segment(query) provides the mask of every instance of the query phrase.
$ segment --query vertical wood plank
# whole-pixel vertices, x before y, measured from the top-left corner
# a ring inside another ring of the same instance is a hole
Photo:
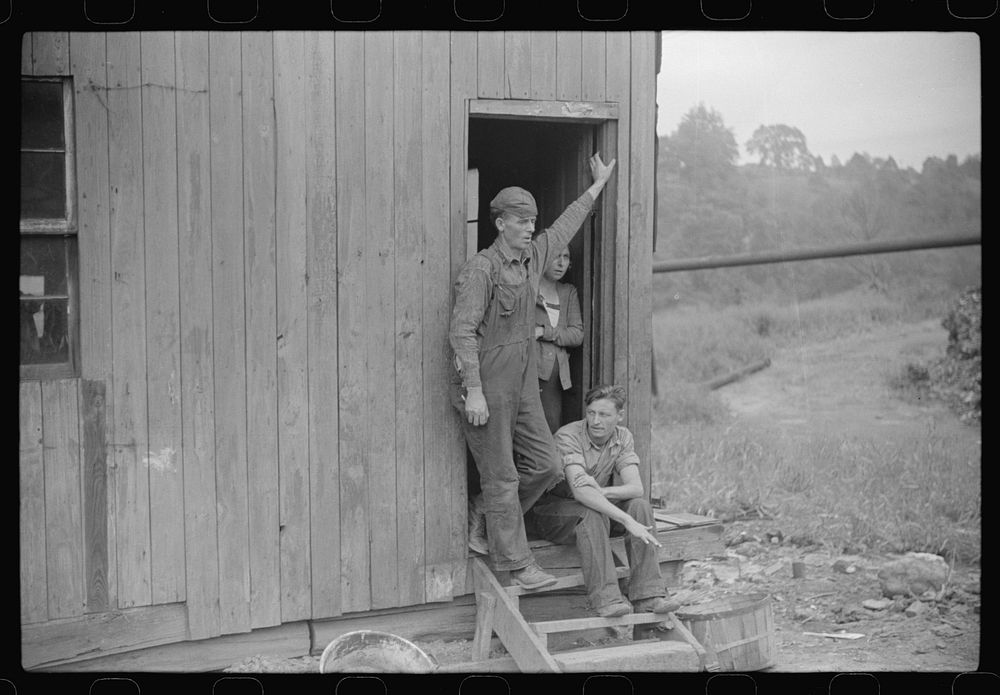
[[[556,98],[560,100],[580,100],[582,95],[582,41],[583,31],[557,31],[556,36],[557,49],[556,54]]]
[[[367,314],[367,238],[370,233],[366,219],[365,76],[364,35],[360,32],[344,32],[336,36],[336,87],[335,108],[337,169],[338,331],[340,501],[342,611],[347,612],[369,609],[371,600],[368,499],[370,418],[367,355],[367,325],[373,318]],[[384,431],[380,422],[379,433]]]
[[[337,115],[335,98],[335,54],[336,34],[313,32],[306,35],[306,82],[305,130],[308,140],[306,167],[307,242],[308,360],[310,534],[312,618],[336,616],[341,612],[341,555],[338,375],[338,296],[337,273],[338,264],[337,137],[337,127],[331,127],[331,114]]]
[[[468,165],[468,100],[476,96],[479,52],[475,36],[470,33],[452,32],[451,37],[451,53],[450,140],[448,150],[451,154],[450,171],[451,191],[449,236],[451,240],[451,270],[449,288],[449,321],[452,299],[451,287],[466,257],[465,224],[467,217],[465,194],[465,182]],[[460,430],[455,433],[460,443],[454,445],[458,455],[447,463],[451,466],[451,474],[444,487],[450,491],[448,550],[446,561],[451,564],[451,583],[449,590],[456,591],[465,586],[467,577],[467,448]],[[452,351],[446,342],[445,354],[448,361],[446,372],[450,379]],[[448,405],[454,428],[459,428],[458,415]]]
[[[532,62],[530,32],[524,31],[509,31],[504,33],[504,65],[505,69],[504,92],[506,98],[521,99],[526,99],[530,97],[531,89],[531,76]]]
[[[213,250],[211,208],[211,141],[209,127],[209,41],[206,33],[176,32],[176,79],[179,264],[181,380],[183,466],[185,581],[189,639],[204,639],[220,634],[219,544],[217,536],[215,418],[213,351]]]
[[[396,502],[396,415],[394,370],[386,368],[394,361],[395,306],[395,265],[393,197],[394,172],[393,87],[393,35],[389,32],[365,32],[365,78],[366,246],[366,286],[368,397],[371,417],[379,420],[369,425],[369,489],[368,499],[370,524],[372,609],[396,605],[399,593],[396,560],[398,532]]]
[[[142,463],[148,452],[146,372],[145,245],[143,198],[140,44],[138,32],[107,34],[108,69],[109,159],[112,290],[111,294],[114,422],[113,454],[115,473],[116,498],[115,502],[119,608],[151,604],[151,548],[149,522],[149,487],[148,470]]]
[[[215,454],[218,520],[220,629],[223,634],[250,630],[250,582],[247,478],[246,330],[245,320],[242,123],[242,76],[240,35],[232,32],[212,32],[209,37],[210,193],[212,260],[212,279],[215,424]]]
[[[629,427],[633,432],[645,490],[650,491],[650,467],[649,463],[651,396],[650,390],[652,333],[650,292],[651,287],[652,240],[654,185],[653,159],[655,124],[655,35],[651,32],[633,33],[633,49],[631,53],[631,93],[634,106],[631,112],[630,198],[629,291],[628,355]]]
[[[104,394],[105,432],[106,517],[102,522],[106,530],[107,572],[105,579],[109,605],[116,606],[117,586],[116,572],[115,471],[108,464],[114,426],[112,376],[112,283],[111,260],[108,109],[106,34],[81,32],[72,34],[70,47],[71,71],[74,76],[77,180],[76,184],[80,200],[78,220],[79,282],[81,361],[81,376],[108,385]]]
[[[453,594],[453,564],[450,560],[452,527],[459,522],[452,515],[452,486],[465,488],[464,446],[456,415],[448,402],[449,348],[447,340],[451,303],[451,281],[449,192],[451,183],[441,172],[448,171],[453,152],[449,150],[453,124],[450,120],[450,36],[447,32],[425,31],[422,37],[422,172],[421,176],[425,259],[423,275],[423,419],[424,509],[423,542],[425,550],[424,593],[426,601],[449,601]]]
[[[280,623],[280,553],[278,527],[279,485],[277,437],[276,316],[275,149],[274,128],[275,124],[273,48],[272,34],[264,32],[246,32],[241,35],[242,60],[244,219],[244,258],[245,268],[247,448],[250,535],[251,627],[272,626]]]
[[[65,32],[35,32],[33,36],[32,47],[33,69],[32,74],[39,76],[69,75],[69,34]]]
[[[556,31],[531,31],[529,35],[531,60],[530,79],[530,98],[537,100],[551,100],[556,98],[556,68],[557,64],[556,41]]]
[[[477,68],[478,80],[477,85],[479,98],[504,98],[504,32],[498,31],[480,31],[475,34],[477,42]],[[477,96],[475,92],[467,96],[471,98]]]
[[[75,378],[42,383],[42,400],[45,518],[44,522],[49,619],[66,618],[82,615],[85,608],[85,575],[83,557],[83,521],[82,517],[78,383]]]
[[[43,423],[41,383],[36,381],[20,382],[19,405],[19,469],[20,617],[21,625],[48,620],[48,613],[46,542],[46,518],[43,452]]]
[[[177,151],[174,35],[168,32],[143,32],[140,36],[141,56],[142,158],[145,225],[146,305],[146,364],[149,449],[143,458],[149,472],[149,491],[153,603],[170,603],[184,600],[184,536],[180,383],[179,277],[177,215]]]
[[[25,32],[22,37],[21,50],[21,75],[33,75],[33,53],[32,49],[33,33],[29,32]]]
[[[86,605],[88,613],[104,612],[110,609],[107,583],[108,569],[107,460],[105,403],[106,399],[106,387],[103,381],[80,380],[80,397],[82,417],[83,503],[86,581]]]
[[[582,83],[581,96],[584,101],[605,101],[606,63],[606,32],[587,32],[583,34],[582,47]]]
[[[413,406],[422,401],[423,359],[423,280],[425,268],[423,186],[422,38],[420,32],[411,31],[394,34],[394,101],[393,108],[394,174],[393,221],[395,240],[395,448],[396,452],[395,511],[397,520],[396,559],[398,582],[397,605],[412,605],[424,602],[424,447],[423,422],[426,412]]]
[[[306,259],[307,241],[306,190],[305,44],[301,32],[275,32],[274,37],[275,139],[277,145],[275,210],[277,251],[277,362],[279,498],[281,622],[307,619],[311,616],[309,538],[310,522],[308,429]]]
[[[611,333],[614,337],[613,350],[613,362],[607,366],[612,382],[628,387],[628,356],[629,266],[628,262],[630,227],[631,95],[631,56],[632,34],[628,32],[614,32],[608,35],[607,46],[608,51],[606,92],[608,100],[619,103],[619,117],[617,125],[617,170],[604,195],[608,196],[604,204],[610,207],[614,203],[615,214],[613,249],[614,265],[614,310],[613,333],[605,328],[605,334]]]

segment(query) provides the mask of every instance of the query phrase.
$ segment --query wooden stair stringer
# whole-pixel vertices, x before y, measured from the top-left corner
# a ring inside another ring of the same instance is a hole
[[[546,646],[530,627],[521,614],[518,606],[515,601],[499,583],[491,571],[479,557],[472,561],[477,590],[494,598],[495,602],[492,611],[492,626],[486,626],[481,630],[477,619],[477,634],[491,630],[495,632],[522,672],[561,672],[559,665],[549,653]]]

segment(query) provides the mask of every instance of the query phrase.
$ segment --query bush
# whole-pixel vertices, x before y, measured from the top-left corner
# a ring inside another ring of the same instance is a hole
[[[981,324],[982,320],[981,287],[975,287],[962,293],[942,323],[949,334],[948,346],[944,357],[934,361],[927,367],[931,393],[945,401],[960,417],[964,422],[977,423],[981,421]]]

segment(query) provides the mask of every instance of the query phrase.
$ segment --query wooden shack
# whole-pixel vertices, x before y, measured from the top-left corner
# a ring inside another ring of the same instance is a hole
[[[65,203],[54,216],[21,220],[22,241],[61,239],[67,290],[51,301],[66,314],[64,363],[22,370],[20,385],[20,586],[23,666],[43,669],[160,645],[238,635],[308,640],[309,621],[371,617],[457,600],[468,592],[466,539],[467,461],[457,414],[445,397],[450,355],[447,340],[453,280],[468,255],[493,240],[485,226],[472,224],[499,187],[518,183],[537,194],[543,226],[589,185],[586,157],[597,150],[618,169],[572,247],[574,281],[584,304],[586,340],[574,356],[578,400],[591,384],[613,381],[629,387],[628,421],[644,463],[650,450],[650,301],[654,184],[655,77],[660,52],[655,32],[355,32],[225,32],[30,33],[22,41],[22,81],[62,85],[65,140],[52,153],[65,164]]]

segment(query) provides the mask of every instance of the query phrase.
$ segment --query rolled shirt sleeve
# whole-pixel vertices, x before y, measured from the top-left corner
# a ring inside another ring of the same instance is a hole
[[[487,308],[491,286],[489,261],[476,255],[463,266],[455,283],[455,302],[452,314],[449,333],[449,342],[456,357],[463,386],[467,389],[481,386],[478,332]]]
[[[621,448],[614,462],[614,468],[616,472],[620,474],[621,470],[630,465],[638,465],[640,461],[634,449],[634,439],[631,432],[622,426],[619,430],[621,439]]]
[[[563,472],[567,465],[574,464],[581,465],[586,471],[586,463],[583,455],[582,444],[578,437],[569,427],[564,427],[556,432],[555,437],[557,448],[561,456]]]

